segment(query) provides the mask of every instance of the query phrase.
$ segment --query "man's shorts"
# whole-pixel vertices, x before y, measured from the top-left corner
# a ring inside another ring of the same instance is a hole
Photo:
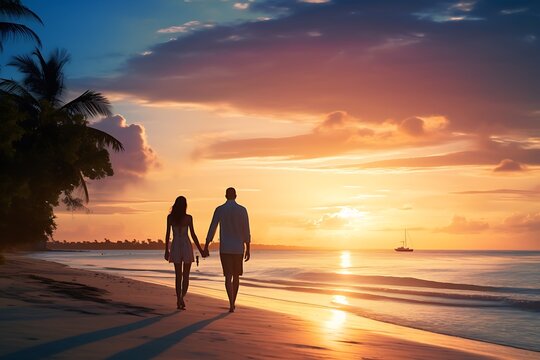
[[[243,254],[228,254],[220,253],[220,257],[224,276],[231,275],[243,275]]]

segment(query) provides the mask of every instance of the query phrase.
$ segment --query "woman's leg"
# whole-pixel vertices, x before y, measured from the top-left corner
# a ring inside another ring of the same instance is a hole
[[[181,302],[182,296],[182,275],[183,277],[182,270],[182,265],[179,263],[174,263],[175,269],[175,273],[176,277],[175,282],[175,286],[177,298],[177,302],[178,306]]]
[[[190,262],[184,262],[183,265],[183,269],[182,288],[182,296],[184,297],[187,293],[188,288],[189,286],[189,282],[190,270],[192,263]]]

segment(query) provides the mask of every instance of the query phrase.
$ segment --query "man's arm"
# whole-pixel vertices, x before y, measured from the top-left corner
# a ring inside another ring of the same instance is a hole
[[[244,258],[245,262],[249,261],[250,257],[250,243],[245,243],[245,249]]]
[[[245,210],[245,217],[243,233],[243,239],[245,246],[245,251],[244,258],[246,262],[250,259],[250,245],[251,239],[249,221],[247,210]]]
[[[212,242],[216,232],[219,221],[218,212],[218,207],[214,212],[213,216],[208,232],[204,249],[204,253],[208,254],[208,247],[211,242]]]

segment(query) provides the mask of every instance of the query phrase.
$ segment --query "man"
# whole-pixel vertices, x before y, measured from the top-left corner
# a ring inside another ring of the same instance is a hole
[[[220,255],[225,281],[225,286],[229,300],[230,305],[229,312],[234,312],[235,308],[235,302],[239,287],[239,276],[243,274],[243,259],[247,262],[250,258],[250,232],[248,215],[246,208],[236,203],[236,190],[231,187],[226,190],[226,203],[216,208],[209,229],[204,250],[205,256],[208,256],[208,246],[213,239],[218,225],[220,225]]]

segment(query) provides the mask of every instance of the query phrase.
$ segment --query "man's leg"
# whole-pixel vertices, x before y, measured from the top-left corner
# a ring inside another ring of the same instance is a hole
[[[230,305],[229,312],[234,312],[234,297],[232,279],[232,275],[230,274],[226,274],[225,277],[225,285]]]
[[[232,285],[233,291],[233,297],[232,304],[233,310],[235,307],[235,303],[239,287],[239,275],[233,275]]]

